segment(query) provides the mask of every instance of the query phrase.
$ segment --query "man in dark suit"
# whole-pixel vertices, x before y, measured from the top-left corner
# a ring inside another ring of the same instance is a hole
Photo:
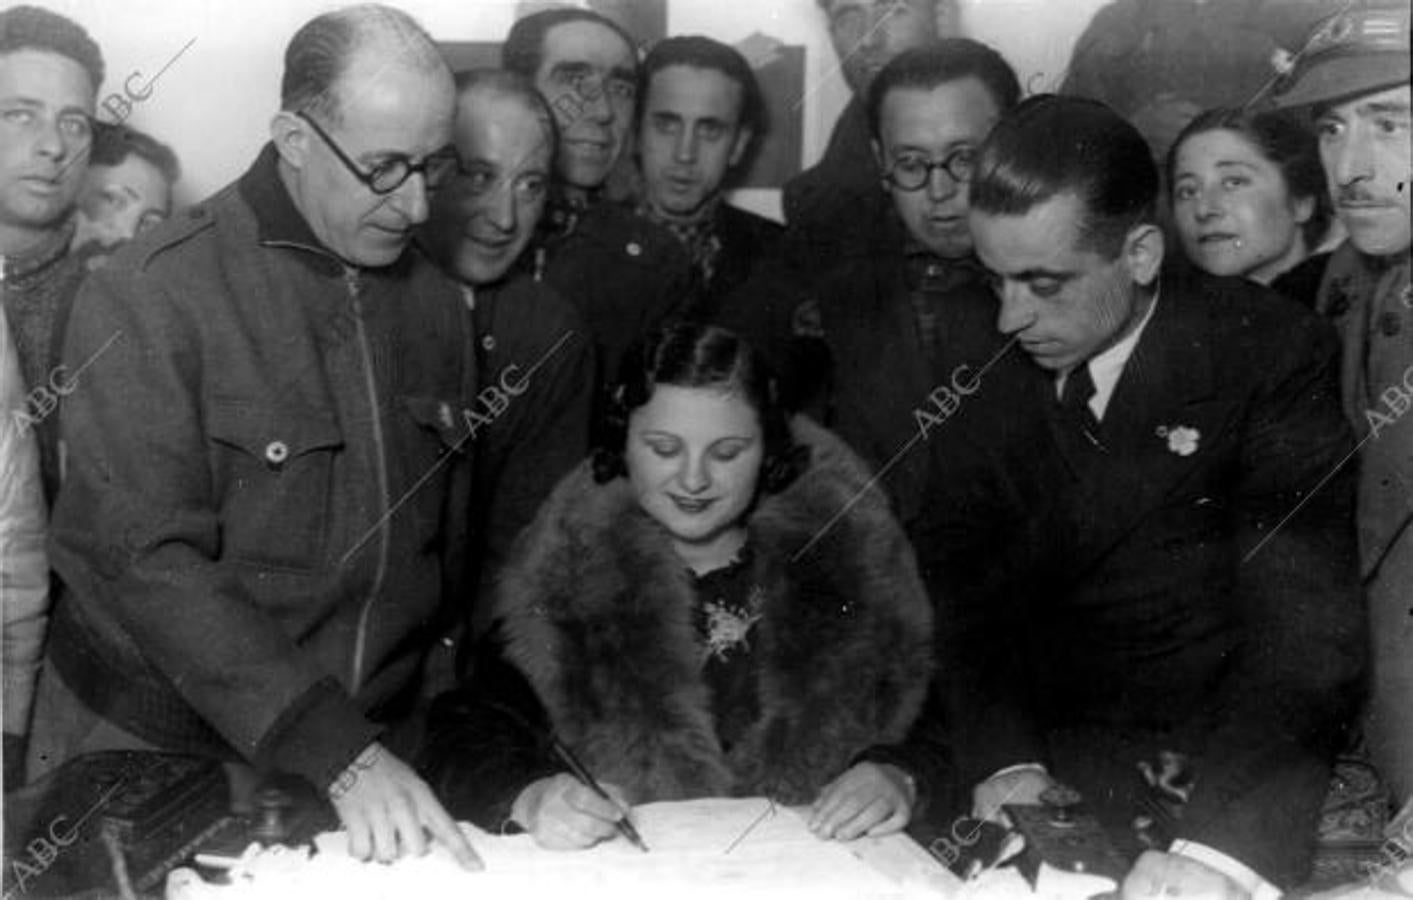
[[[790,251],[804,275],[818,274],[817,264],[830,261],[834,253],[853,244],[868,233],[860,228],[860,212],[886,207],[886,200],[877,192],[865,99],[875,78],[892,59],[907,50],[960,33],[960,13],[957,0],[817,0],[826,18],[830,42],[838,60],[838,68],[852,97],[836,121],[820,161],[784,184],[782,206],[789,230]]]
[[[1012,365],[994,328],[996,305],[984,269],[975,259],[967,223],[967,181],[977,148],[1001,116],[1018,101],[1020,87],[1012,69],[995,50],[969,38],[951,38],[898,55],[872,82],[867,109],[873,140],[875,190],[885,204],[868,224],[869,239],[837,257],[816,285],[794,301],[804,304],[784,323],[739,325],[746,334],[778,333],[792,327],[814,331],[828,352],[828,385],[791,389],[810,397],[825,422],[873,465],[917,551],[921,568],[935,598],[940,566],[929,551],[945,544],[932,535],[957,504],[938,501],[939,482],[956,476],[956,435],[974,417],[999,412],[977,393]],[[752,293],[758,319],[771,314],[766,306],[789,307],[790,289]],[[769,336],[757,340],[772,350],[780,339]],[[807,378],[798,372],[790,372],[792,382]]]
[[[950,598],[961,586],[985,579],[997,546],[1012,539],[1014,527],[1027,513],[994,502],[1006,482],[992,477],[996,449],[1022,443],[1014,434],[1030,426],[990,398],[1030,368],[995,330],[996,302],[983,267],[975,260],[967,224],[967,183],[977,149],[1000,117],[1017,102],[1020,90],[1014,71],[995,50],[971,39],[951,38],[899,54],[873,79],[866,109],[872,135],[874,190],[882,202],[863,224],[869,236],[821,268],[812,286],[801,288],[792,269],[772,269],[730,298],[719,320],[763,348],[785,375],[785,395],[819,417],[870,464],[911,542],[939,621],[951,619]],[[897,766],[915,781],[914,835],[924,842],[949,827],[951,771],[940,712],[927,715],[907,746],[893,752],[874,749],[869,758]]]
[[[950,655],[958,755],[963,775],[973,780],[976,811],[994,818],[1001,803],[1032,802],[1056,779],[1078,788],[1113,837],[1138,858],[1124,885],[1124,896],[1270,897],[1300,880],[1307,870],[1334,747],[1357,705],[1367,637],[1356,572],[1352,470],[1341,466],[1354,447],[1340,410],[1336,345],[1328,326],[1243,281],[1163,273],[1164,240],[1155,218],[1158,176],[1143,137],[1112,110],[1094,101],[1046,96],[1026,101],[998,125],[979,152],[971,187],[969,220],[978,256],[996,276],[1000,331],[1013,337],[1039,367],[1031,391],[991,399],[1042,425],[1026,450],[1037,542],[1026,568],[1028,588],[957,615]]]

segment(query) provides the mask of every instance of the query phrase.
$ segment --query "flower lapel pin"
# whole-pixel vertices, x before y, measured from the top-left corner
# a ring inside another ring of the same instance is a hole
[[[1198,449],[1201,435],[1197,429],[1189,426],[1159,426],[1156,430],[1157,437],[1166,439],[1168,451],[1183,457],[1191,456]]]

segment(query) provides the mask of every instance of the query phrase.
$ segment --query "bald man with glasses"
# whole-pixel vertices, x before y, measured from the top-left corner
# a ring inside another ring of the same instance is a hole
[[[151,748],[220,760],[252,783],[277,774],[301,775],[329,798],[358,857],[385,861],[426,851],[429,833],[469,868],[478,865],[474,853],[424,782],[399,758],[412,750],[406,722],[429,649],[457,614],[449,602],[468,596],[462,570],[470,504],[467,411],[476,395],[470,318],[456,288],[411,243],[413,230],[428,217],[428,193],[454,176],[452,77],[427,34],[403,12],[369,4],[318,16],[300,28],[287,48],[280,110],[272,119],[270,141],[240,180],[134,243],[91,277],[75,304],[64,359],[85,374],[62,411],[69,466],[54,517],[52,561],[67,588],[51,631],[28,761],[36,776],[83,752]]]

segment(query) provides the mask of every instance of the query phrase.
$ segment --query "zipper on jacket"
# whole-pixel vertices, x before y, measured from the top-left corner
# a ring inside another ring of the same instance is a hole
[[[352,303],[368,399],[371,409],[379,493],[381,501],[378,521],[379,545],[377,563],[373,583],[359,611],[351,669],[350,694],[356,695],[361,686],[367,641],[366,633],[373,605],[385,580],[390,549],[389,510],[390,499],[384,437],[381,420],[379,397],[370,344],[363,317],[362,284],[357,269],[345,268],[344,277]]]

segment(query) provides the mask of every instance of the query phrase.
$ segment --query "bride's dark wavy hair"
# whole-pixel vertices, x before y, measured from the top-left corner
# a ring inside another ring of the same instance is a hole
[[[592,462],[595,481],[602,484],[627,474],[624,455],[631,412],[648,403],[657,384],[738,392],[758,414],[763,434],[763,458],[759,488],[766,495],[784,490],[808,465],[808,448],[794,443],[789,431],[786,412],[780,401],[777,382],[759,353],[731,330],[698,322],[688,321],[670,324],[633,346],[624,354],[617,378],[596,421]]]

